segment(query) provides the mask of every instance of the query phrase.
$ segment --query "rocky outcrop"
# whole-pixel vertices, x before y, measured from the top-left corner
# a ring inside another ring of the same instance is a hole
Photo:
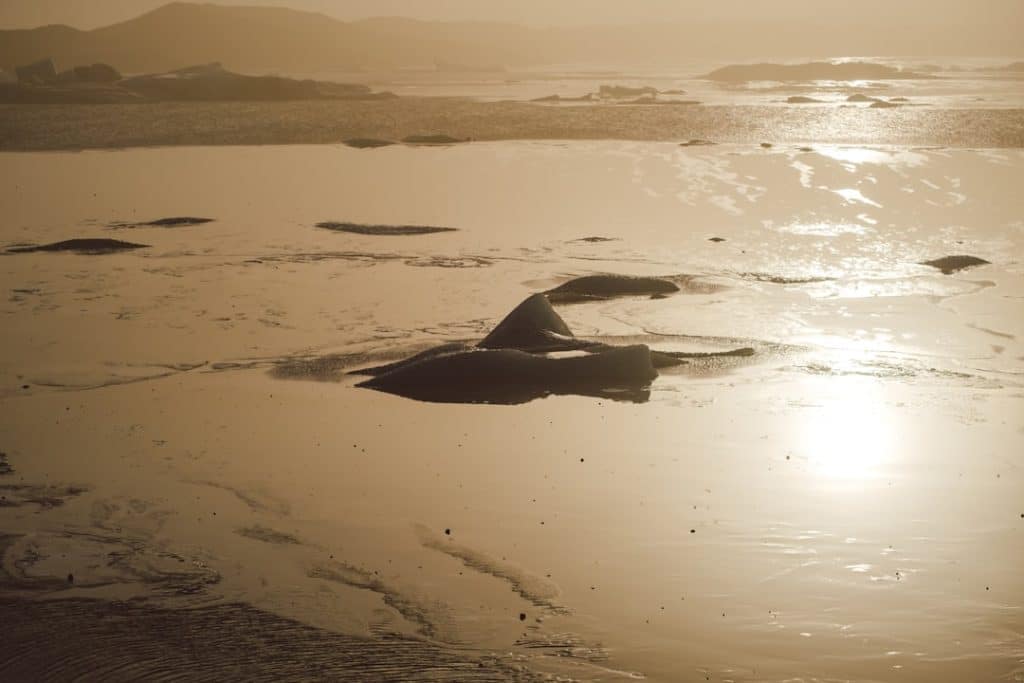
[[[481,348],[490,349],[512,348],[517,349],[537,349],[562,345],[558,337],[572,338],[573,334],[569,327],[553,308],[548,298],[543,294],[534,294],[522,302],[510,313],[477,345]]]
[[[584,301],[603,300],[624,296],[665,295],[681,291],[677,284],[664,278],[615,275],[592,275],[573,279],[545,293],[552,303],[571,303]]]
[[[402,143],[416,145],[447,145],[468,142],[469,140],[462,138],[458,138],[443,134],[428,134],[426,135],[411,135],[402,139]]]
[[[479,349],[436,355],[362,382],[358,386],[382,391],[420,400],[439,402],[516,404],[553,394],[570,394],[600,396],[646,397],[646,389],[657,376],[648,346],[636,345],[611,349],[593,354],[574,357],[554,358],[511,349]]]
[[[14,247],[7,249],[8,253],[59,252],[70,252],[88,255],[98,255],[149,247],[149,245],[132,243],[119,240],[103,238],[77,238],[48,244],[28,246]]]
[[[374,92],[366,85],[300,80],[276,76],[251,76],[230,72],[218,63],[189,67],[169,72],[143,75],[124,79],[114,67],[104,64],[78,66],[58,74],[49,60],[18,68],[18,84],[4,84],[0,91],[0,103],[108,103],[133,101],[259,101],[326,100],[370,100],[394,98],[394,93]]]
[[[40,85],[51,84],[57,81],[57,73],[53,62],[49,57],[30,64],[16,67],[17,79],[19,83],[30,85]]]
[[[597,96],[601,98],[610,99],[615,99],[638,98],[646,95],[655,96],[659,93],[656,88],[648,86],[634,87],[615,85],[600,85]]]
[[[343,143],[347,146],[358,149],[371,149],[395,145],[397,143],[393,141],[373,138],[351,138],[343,141]]]
[[[448,402],[515,404],[554,394],[574,394],[635,401],[647,400],[649,384],[659,375],[656,369],[686,364],[691,359],[716,359],[720,357],[746,357],[755,354],[751,347],[720,352],[698,353],[653,351],[645,345],[615,346],[602,342],[576,338],[544,294],[535,294],[523,301],[474,347],[460,342],[445,344],[390,364],[356,370],[351,373],[374,377],[357,385],[425,401]],[[549,353],[575,351],[586,355],[555,357]]]
[[[116,82],[122,80],[122,76],[118,70],[108,64],[96,63],[97,64],[78,66],[58,74],[56,80],[60,83],[103,83],[107,84]]]
[[[413,236],[456,231],[456,228],[418,225],[373,225],[344,222],[321,222],[316,224],[316,227],[340,232],[346,232],[356,234],[380,236]]]
[[[944,274],[948,275],[964,269],[982,265],[990,264],[990,262],[981,258],[969,255],[951,255],[932,260],[921,262],[921,265],[925,265],[933,267],[939,270]]]

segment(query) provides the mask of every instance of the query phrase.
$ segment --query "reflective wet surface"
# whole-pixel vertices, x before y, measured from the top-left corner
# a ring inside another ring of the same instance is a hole
[[[192,608],[197,623],[253,619],[308,645],[327,631],[407,648],[387,675],[398,681],[420,661],[437,662],[436,679],[456,681],[465,661],[485,663],[486,681],[545,673],[583,680],[1014,680],[1024,673],[1024,506],[1022,370],[1024,366],[1023,157],[1019,151],[760,147],[743,145],[681,148],[669,143],[490,143],[446,148],[200,148],[2,156],[0,249],[79,238],[118,238],[151,246],[116,254],[14,253],[0,255],[0,315],[5,331],[0,370],[0,499],[2,600],[69,601],[67,629],[97,613],[78,599],[136,599],[150,620],[140,643]],[[755,354],[662,369],[644,403],[555,395],[513,406],[427,403],[357,388],[351,369],[395,361],[440,343],[479,341],[522,299],[585,274],[610,273],[673,278],[678,293],[559,305],[555,308],[579,338],[667,351],[715,352],[749,346]],[[394,237],[316,229],[322,221],[453,227],[459,231]],[[960,253],[992,262],[946,274],[921,262]],[[214,222],[173,227],[110,228],[171,216],[205,216]],[[126,632],[97,634],[103,643],[128,642]]]

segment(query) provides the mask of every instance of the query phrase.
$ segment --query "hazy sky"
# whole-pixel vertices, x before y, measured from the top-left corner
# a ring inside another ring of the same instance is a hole
[[[939,26],[959,26],[982,31],[988,26],[1006,29],[1008,24],[1024,30],[1024,0],[218,0],[219,4],[256,5],[278,5],[323,12],[342,19],[395,15],[438,20],[496,20],[542,25],[684,22],[695,17],[710,19],[789,19],[833,24],[848,21],[860,23],[873,19],[906,26],[910,30]],[[169,0],[0,0],[0,28],[17,28],[62,22],[80,28],[91,28],[127,19],[164,4]]]

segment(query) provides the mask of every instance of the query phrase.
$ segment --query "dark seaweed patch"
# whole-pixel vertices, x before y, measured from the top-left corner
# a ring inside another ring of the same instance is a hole
[[[398,143],[388,140],[373,138],[352,138],[344,141],[343,144],[350,147],[360,149],[371,149],[394,145]]]
[[[383,236],[406,236],[430,234],[456,231],[455,228],[445,227],[414,225],[374,225],[345,222],[324,221],[316,224],[316,227],[335,231],[366,235]]]
[[[463,139],[441,134],[435,134],[431,135],[411,135],[402,139],[402,143],[418,145],[447,145],[468,142],[468,139]]]
[[[153,227],[182,227],[198,225],[213,222],[214,219],[198,217],[181,216],[179,217],[167,217],[145,222],[117,222],[109,224],[109,227],[114,228]]]
[[[101,255],[149,247],[151,245],[132,243],[119,240],[102,238],[77,238],[48,244],[8,248],[8,253],[59,252],[71,252],[86,255]]]

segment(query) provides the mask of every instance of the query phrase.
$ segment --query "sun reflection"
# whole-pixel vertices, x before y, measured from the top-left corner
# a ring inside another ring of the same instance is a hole
[[[875,164],[884,164],[890,161],[893,155],[887,151],[868,148],[833,146],[821,146],[818,150],[819,154],[833,159],[839,161],[851,163],[857,165],[868,163]]]
[[[891,459],[896,444],[892,418],[881,395],[881,388],[875,378],[853,377],[830,377],[830,384],[841,383],[841,391],[819,400],[819,407],[808,411],[799,425],[798,447],[814,473],[829,479],[854,481],[881,477],[881,467]]]
[[[872,206],[878,208],[883,208],[882,205],[866,197],[858,190],[854,188],[844,188],[834,190],[832,191],[844,198],[848,203],[860,203]]]

